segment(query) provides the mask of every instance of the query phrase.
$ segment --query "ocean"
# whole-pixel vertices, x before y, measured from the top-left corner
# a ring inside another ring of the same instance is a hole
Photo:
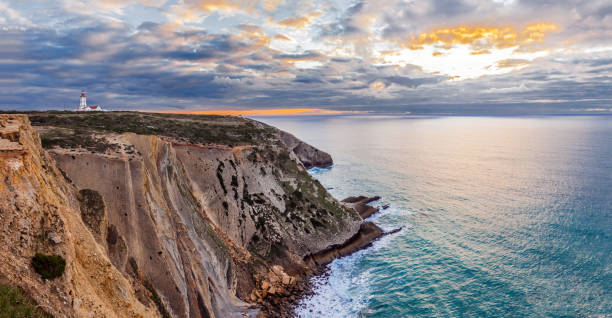
[[[369,218],[386,230],[403,227],[402,231],[379,240],[372,247],[331,263],[328,277],[313,278],[316,294],[302,301],[298,309],[298,317],[612,317],[612,116],[490,117],[343,116],[305,116],[301,117],[260,117],[256,119],[290,132],[299,138],[331,154],[335,162],[333,168],[310,171],[338,200],[353,195],[379,195],[383,198],[373,205],[391,204],[389,208]]]

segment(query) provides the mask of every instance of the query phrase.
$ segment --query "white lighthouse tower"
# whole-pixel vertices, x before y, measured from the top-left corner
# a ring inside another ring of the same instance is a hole
[[[86,101],[86,96],[84,90],[82,90],[80,98],[80,103],[79,110],[86,110],[88,109]]]
[[[86,97],[85,92],[83,89],[80,96],[80,103],[78,108],[76,109],[79,111],[103,111],[101,106],[97,105],[88,106],[86,101]]]

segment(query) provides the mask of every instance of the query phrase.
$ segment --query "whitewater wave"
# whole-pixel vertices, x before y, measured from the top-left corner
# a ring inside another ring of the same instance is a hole
[[[361,311],[367,307],[371,291],[369,286],[373,276],[371,269],[363,269],[362,267],[365,258],[370,254],[375,253],[385,247],[391,242],[392,236],[387,236],[373,243],[372,247],[357,252],[349,256],[335,260],[328,265],[328,275],[323,275],[310,278],[314,286],[313,291],[315,294],[304,299],[298,304],[296,311],[297,317],[304,318],[335,317],[353,317],[360,316]]]

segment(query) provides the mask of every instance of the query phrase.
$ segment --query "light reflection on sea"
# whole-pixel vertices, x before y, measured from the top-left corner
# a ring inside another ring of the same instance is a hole
[[[612,117],[403,117],[381,116],[330,116],[326,117],[279,117],[258,119],[293,133],[298,137],[333,155],[335,167],[311,171],[339,199],[352,195],[379,195],[392,207],[372,218],[386,230],[405,225],[402,232],[379,241],[373,247],[332,263],[329,278],[322,281],[314,297],[304,300],[298,314],[302,317],[587,317],[595,316],[612,317],[612,159]]]

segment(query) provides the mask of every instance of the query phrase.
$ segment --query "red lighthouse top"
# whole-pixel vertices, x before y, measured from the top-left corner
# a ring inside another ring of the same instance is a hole
[[[85,97],[85,93],[84,90],[82,90],[81,95],[81,97]]]

